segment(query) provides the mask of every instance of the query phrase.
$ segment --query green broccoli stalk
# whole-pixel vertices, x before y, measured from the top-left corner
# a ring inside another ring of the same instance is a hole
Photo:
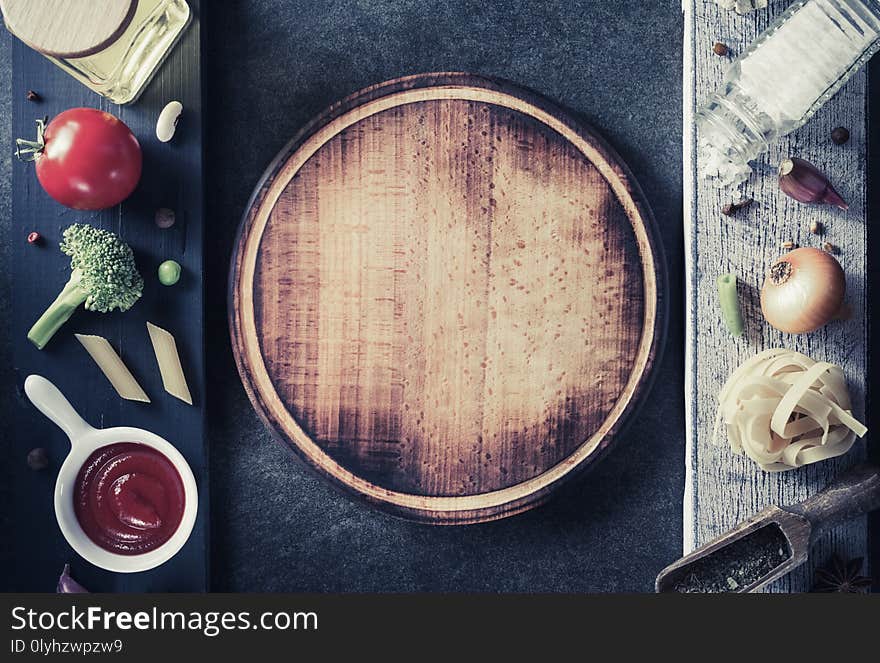
[[[27,337],[38,349],[42,349],[81,304],[89,311],[108,312],[117,307],[120,311],[127,311],[141,296],[144,282],[136,266],[131,248],[114,233],[85,224],[75,224],[65,229],[60,247],[61,251],[71,257],[71,277],[59,295],[29,331]]]

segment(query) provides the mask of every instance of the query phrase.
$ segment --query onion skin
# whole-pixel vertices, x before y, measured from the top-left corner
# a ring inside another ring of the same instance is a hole
[[[838,261],[828,253],[815,248],[804,247],[795,250],[781,257],[771,266],[761,291],[761,306],[764,317],[771,326],[783,332],[796,334],[814,331],[836,318],[841,310],[845,293],[845,275]]]

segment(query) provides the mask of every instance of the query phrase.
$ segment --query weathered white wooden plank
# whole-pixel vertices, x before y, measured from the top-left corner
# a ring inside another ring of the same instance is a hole
[[[687,311],[686,361],[687,473],[684,510],[685,553],[710,540],[767,505],[796,503],[818,490],[842,470],[865,457],[864,442],[858,443],[846,457],[779,474],[765,473],[750,460],[732,453],[725,443],[714,443],[711,437],[718,392],[730,372],[743,361],[766,347],[787,347],[843,366],[853,398],[855,414],[864,421],[866,364],[866,130],[866,72],[859,72],[809,123],[783,140],[755,164],[755,175],[739,189],[757,203],[732,218],[720,214],[720,207],[741,194],[722,190],[699,177],[693,124],[695,110],[717,86],[733,59],[714,55],[711,46],[717,40],[730,46],[733,56],[744,48],[790,3],[773,1],[768,8],[743,17],[719,8],[713,0],[683,0],[686,36],[684,72],[685,195]],[[812,334],[794,336],[777,332],[762,320],[758,295],[767,266],[784,251],[780,244],[790,240],[801,246],[820,246],[825,239],[841,247],[838,257],[847,275],[847,301],[854,312],[850,320],[834,322]],[[776,165],[789,154],[810,160],[827,173],[851,207],[845,212],[825,206],[805,206],[782,195],[776,182]],[[814,566],[824,564],[833,552],[849,557],[867,556],[867,522],[862,519],[834,531],[814,547],[810,564],[775,584],[770,591],[806,591],[811,587]],[[715,282],[719,273],[735,272],[741,280],[740,296],[748,326],[743,338],[732,339],[720,319]],[[832,128],[843,125],[851,130],[851,141],[840,147],[829,140]],[[828,229],[824,238],[813,236],[808,229],[814,219]]]

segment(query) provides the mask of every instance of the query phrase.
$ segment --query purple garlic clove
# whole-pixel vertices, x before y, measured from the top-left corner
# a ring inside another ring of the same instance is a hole
[[[810,162],[796,157],[791,157],[783,161],[779,167],[779,186],[784,193],[794,199],[804,203],[832,204],[843,210],[848,210],[848,205],[837,192],[824,174]]]

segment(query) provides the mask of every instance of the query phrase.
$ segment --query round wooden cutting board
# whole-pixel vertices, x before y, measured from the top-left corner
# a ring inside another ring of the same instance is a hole
[[[363,90],[338,103],[308,125],[273,162],[252,197],[241,226],[232,263],[230,309],[233,349],[246,390],[262,418],[302,459],[338,485],[397,515],[438,524],[473,523],[518,513],[541,502],[566,479],[601,456],[644,391],[663,330],[662,261],[651,214],[629,172],[603,140],[547,100],[511,84],[466,74],[430,74],[399,79]]]

